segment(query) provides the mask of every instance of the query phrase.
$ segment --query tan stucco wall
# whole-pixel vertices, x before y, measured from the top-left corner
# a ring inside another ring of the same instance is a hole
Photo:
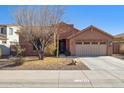
[[[71,55],[75,55],[76,51],[75,52],[76,43],[75,45],[76,41],[106,41],[108,45],[107,46],[107,55],[112,55],[112,45],[109,45],[108,42],[112,41],[112,37],[109,36],[105,34],[100,31],[96,30],[98,29],[94,29],[90,30],[92,29],[88,29],[83,32],[74,37],[69,40],[70,41],[69,44],[70,45],[69,49],[71,53]]]
[[[121,54],[124,54],[124,44],[122,42],[120,45],[120,50],[119,50]]]
[[[120,43],[118,42],[114,42],[113,40],[113,54],[119,54],[120,47]]]

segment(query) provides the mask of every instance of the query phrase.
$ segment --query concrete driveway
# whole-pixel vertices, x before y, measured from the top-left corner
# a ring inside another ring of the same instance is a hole
[[[78,59],[82,62],[92,70],[87,70],[83,71],[90,81],[94,88],[95,87],[124,87],[124,60],[120,59],[110,56],[101,56],[97,57],[81,57]]]
[[[111,56],[99,56],[97,57],[81,57],[79,58],[80,60],[81,61],[86,65],[92,70],[120,70],[124,71],[124,60],[123,59],[119,59]]]

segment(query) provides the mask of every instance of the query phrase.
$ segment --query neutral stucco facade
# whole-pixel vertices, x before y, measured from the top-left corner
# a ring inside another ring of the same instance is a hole
[[[116,35],[113,40],[113,53],[116,54],[124,54],[124,33],[121,34],[117,35]]]
[[[99,42],[102,41],[106,42],[107,46],[106,52],[107,50],[106,54],[107,53],[106,55],[112,55],[112,46],[111,42],[112,44],[112,39],[113,37],[112,36],[107,34],[96,28],[92,26],[89,27],[79,32],[75,35],[69,38],[70,39],[69,42],[69,46],[70,44],[69,49],[71,53],[71,55],[76,55],[76,42],[81,41],[86,41],[90,42],[95,41]]]
[[[0,33],[1,37],[4,37],[6,39],[0,39],[0,48],[2,52],[2,55],[5,56],[10,55],[11,47],[11,45],[14,45],[15,43],[19,43],[19,33],[18,35],[17,30],[19,30],[19,27],[15,25],[0,25]],[[5,30],[2,30],[3,29]],[[13,31],[10,31],[11,30]]]

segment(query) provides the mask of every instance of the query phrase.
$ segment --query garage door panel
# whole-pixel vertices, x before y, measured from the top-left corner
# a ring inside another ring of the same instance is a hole
[[[76,54],[77,56],[81,56],[82,54],[82,46],[80,45],[76,45]]]
[[[76,45],[76,55],[79,56],[102,56],[106,55],[106,53],[107,45],[105,44],[101,45],[95,44],[90,44],[86,45],[82,44],[84,45]]]

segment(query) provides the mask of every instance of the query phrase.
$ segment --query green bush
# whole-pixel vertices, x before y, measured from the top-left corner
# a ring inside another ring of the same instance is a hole
[[[69,50],[67,50],[63,53],[67,56],[71,56],[69,55],[71,54]]]
[[[70,56],[71,54],[69,50],[67,50],[63,53],[67,56]],[[55,57],[57,54],[57,50],[55,50],[54,53]],[[60,56],[60,52],[59,50],[59,54]]]
[[[57,51],[58,50],[54,50],[54,56],[57,56]],[[58,54],[60,54],[60,50],[59,53]]]

